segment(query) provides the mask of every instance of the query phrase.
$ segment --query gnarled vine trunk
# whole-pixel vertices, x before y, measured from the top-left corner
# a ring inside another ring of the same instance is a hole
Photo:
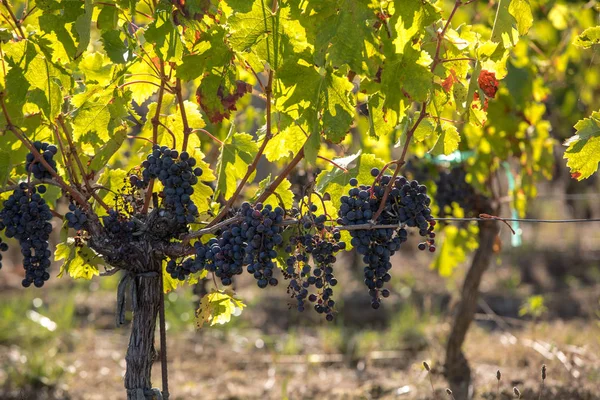
[[[448,383],[456,400],[467,400],[472,396],[471,371],[468,361],[463,354],[462,347],[467,333],[475,314],[479,295],[479,288],[483,274],[488,267],[493,255],[493,248],[495,239],[498,233],[498,221],[479,221],[479,246],[474,255],[471,265],[465,278],[461,294],[461,299],[457,307],[446,349],[445,372]]]
[[[144,400],[153,398],[151,378],[151,369],[156,357],[156,351],[154,345],[156,322],[160,304],[160,297],[161,283],[160,276],[142,276],[134,277],[132,284],[136,286],[134,292],[136,305],[134,309],[130,339],[126,357],[126,365],[125,384],[128,400]],[[152,271],[160,272],[161,260],[151,259],[148,265],[152,267]]]

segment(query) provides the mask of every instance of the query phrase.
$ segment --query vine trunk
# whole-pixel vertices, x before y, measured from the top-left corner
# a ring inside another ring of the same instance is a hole
[[[134,308],[130,339],[126,356],[126,371],[124,384],[127,391],[127,400],[149,400],[157,397],[157,391],[152,389],[151,376],[152,366],[157,357],[157,353],[154,344],[156,323],[160,305],[161,284],[160,276],[136,276],[131,284],[134,286],[133,295]],[[161,260],[150,256],[147,265],[151,271],[161,273]]]
[[[453,322],[446,349],[445,372],[448,383],[453,392],[454,398],[458,400],[466,400],[472,398],[473,393],[471,381],[471,369],[462,349],[468,330],[473,320],[476,311],[480,285],[483,274],[488,267],[492,257],[494,243],[499,230],[498,221],[479,221],[479,246],[475,253],[470,267],[464,281],[461,296]]]

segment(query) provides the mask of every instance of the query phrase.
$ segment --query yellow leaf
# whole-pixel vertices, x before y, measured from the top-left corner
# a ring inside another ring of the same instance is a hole
[[[198,328],[202,328],[204,324],[208,324],[211,326],[218,324],[224,324],[230,321],[232,316],[239,316],[245,305],[242,301],[234,297],[234,292],[227,290],[218,290],[205,295],[202,299],[199,307],[196,313],[196,321]]]

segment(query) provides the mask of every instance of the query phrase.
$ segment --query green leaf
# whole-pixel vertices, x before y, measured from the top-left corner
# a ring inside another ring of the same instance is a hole
[[[271,12],[271,3],[261,0],[255,0],[250,11],[246,13],[236,12],[227,20],[230,27],[230,36],[229,41],[233,49],[239,52],[256,72],[264,71],[266,63],[271,69],[278,70],[285,60],[283,54],[296,58],[294,54],[299,53],[307,46],[304,30],[298,19],[290,15],[290,8],[281,3],[275,14]]]
[[[100,85],[106,85],[112,80],[113,65],[100,53],[88,53],[83,58],[79,64],[79,68],[85,75],[86,82],[99,84]]]
[[[110,30],[102,33],[101,37],[103,44],[104,49],[106,53],[110,60],[114,63],[121,64],[126,62],[124,56],[127,50],[127,47],[121,38],[119,30]]]
[[[62,242],[57,245],[54,255],[55,261],[63,260],[58,277],[62,277],[66,271],[73,279],[83,279],[90,280],[95,276],[99,275],[98,266],[102,264],[102,259],[92,250],[86,246],[81,247],[77,246],[73,238],[68,238],[66,242]]]
[[[92,0],[84,0],[84,13],[78,16],[75,22],[74,27],[78,37],[79,41],[77,48],[77,52],[75,58],[79,57],[87,48],[90,42],[91,32],[91,26],[93,10],[94,6]]]
[[[374,95],[370,96],[367,102],[369,123],[369,135],[377,138],[378,137],[388,135],[394,133],[396,126],[400,123],[399,115],[396,111],[384,108],[383,106],[385,99],[381,93],[375,93]]]
[[[113,94],[111,90],[106,90],[103,86],[87,85],[85,91],[73,96],[71,100],[72,105],[77,108],[73,122],[73,138],[75,142],[79,142],[85,136],[89,134],[95,135],[102,142],[108,141],[110,137],[109,130],[109,125],[111,121],[111,115],[108,107],[113,98]]]
[[[460,142],[460,135],[457,129],[454,125],[444,122],[440,126],[441,132],[434,146],[430,151],[431,154],[435,156],[444,154],[445,155],[449,155],[458,149],[458,145]]]
[[[373,48],[375,30],[371,27],[376,17],[373,9],[369,8],[369,2],[349,0],[338,0],[336,1],[316,2],[305,11],[306,17],[306,25],[310,25],[310,29],[315,31],[315,63],[321,66],[325,65],[326,58],[336,67],[346,64],[354,71],[359,72],[366,70],[365,62],[369,60],[370,53],[367,46],[369,42]]]
[[[588,118],[581,120],[574,126],[577,134],[568,139],[564,144],[568,147],[564,155],[567,160],[567,165],[570,169],[572,176],[578,180],[582,180],[589,177],[598,170],[598,164],[600,161],[600,111],[596,111]]]
[[[177,66],[176,76],[184,80],[192,80],[198,78],[207,71],[217,67],[227,67],[231,62],[234,54],[232,49],[228,46],[226,36],[228,32],[220,26],[216,26],[202,35],[203,40],[196,44],[195,48],[197,52],[194,54],[184,56],[181,60],[181,64]]]
[[[516,24],[515,18],[511,14],[509,10],[511,0],[503,0],[498,2],[496,15],[492,32],[491,39],[494,42],[503,43],[504,48],[508,49],[514,47],[518,41],[518,31],[514,27]]]
[[[402,54],[415,37],[422,35],[425,27],[431,25],[440,17],[437,9],[431,4],[425,1],[417,0],[394,0],[395,11],[389,23],[394,29],[393,33],[394,35],[393,42],[396,52]]]
[[[304,144],[304,133],[302,129],[292,121],[285,121],[290,119],[284,114],[280,113],[272,119],[276,120],[275,124],[280,127],[279,132],[275,134],[267,144],[263,153],[268,161],[273,162],[289,156],[297,154]],[[317,151],[319,143],[317,139]],[[287,122],[289,125],[284,127],[284,126]]]
[[[317,68],[312,65],[294,62],[286,65],[278,76],[283,84],[289,89],[288,95],[281,101],[283,109],[299,110],[301,117],[307,122],[310,134],[322,132],[327,140],[337,143],[343,140],[349,130],[354,118],[354,100],[351,96],[352,84],[346,78],[336,75],[331,68]]]
[[[234,293],[229,290],[217,290],[205,295],[202,299],[199,307],[196,312],[196,322],[199,329],[203,327],[205,323],[213,326],[217,324],[224,324],[229,322],[232,316],[238,316],[246,306],[240,299],[236,298]]]
[[[154,45],[154,51],[165,61],[171,61],[178,62],[182,55],[184,47],[177,26],[173,24],[171,16],[171,7],[169,3],[160,2],[155,13],[156,20],[149,25],[144,34],[146,40]]]
[[[434,134],[435,130],[435,126],[433,122],[429,119],[423,119],[417,127],[414,132],[413,139],[414,137],[415,142],[420,142],[430,137]]]
[[[508,9],[509,13],[515,18],[518,31],[520,35],[525,35],[529,30],[533,24],[533,17],[531,7],[529,0],[511,0]]]
[[[222,193],[227,200],[233,195],[238,184],[238,180],[243,178],[248,171],[248,167],[252,162],[258,150],[258,146],[253,140],[251,135],[244,133],[235,133],[229,135],[221,148],[221,152],[217,167],[217,180],[216,193]]]
[[[113,204],[114,192],[117,192],[123,185],[128,175],[126,171],[122,169],[116,168],[105,168],[98,179],[98,184],[102,185],[107,190],[100,190],[99,193],[104,202],[108,204]]]
[[[600,25],[595,27],[587,28],[579,35],[575,39],[573,43],[575,45],[582,48],[589,48],[596,44],[600,44]]]
[[[27,69],[25,73],[25,77],[30,84],[30,87],[27,96],[28,101],[38,106],[42,111],[48,120],[53,121],[61,111],[63,102],[63,96],[61,87],[58,83],[63,78],[62,73],[49,62],[44,56],[40,54],[30,61],[27,65]]]
[[[103,31],[113,30],[117,28],[118,18],[118,12],[119,10],[115,4],[111,5],[113,6],[105,5],[103,6],[97,18],[97,28]],[[96,6],[100,6],[98,2]]]
[[[432,80],[433,76],[428,67],[422,65],[416,62],[420,59],[420,52],[407,45],[403,54],[389,54],[381,76],[381,91],[385,96],[384,107],[391,109],[402,115],[411,100],[421,102],[425,101],[428,97],[429,92],[433,86]]]

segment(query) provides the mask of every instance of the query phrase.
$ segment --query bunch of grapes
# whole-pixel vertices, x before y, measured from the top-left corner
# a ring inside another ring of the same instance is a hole
[[[0,212],[0,227],[4,228],[7,238],[15,237],[19,242],[21,247],[21,252],[24,257],[23,265],[26,272],[26,275],[22,282],[24,287],[29,287],[32,283],[37,287],[42,287],[44,283],[50,276],[47,270],[50,266],[50,259],[51,253],[49,249],[48,239],[53,227],[49,222],[53,216],[49,208],[34,186],[30,187],[25,183],[21,183],[3,204],[3,208]],[[0,245],[0,250],[6,246]]]
[[[204,265],[196,258],[190,257],[182,261],[183,262],[178,263],[176,259],[169,259],[168,264],[167,262],[166,270],[170,275],[173,279],[177,279],[183,281],[191,274],[195,273],[203,269]],[[202,245],[198,241],[197,245],[198,244]]]
[[[245,201],[240,210],[240,214],[244,218],[240,226],[241,234],[246,240],[244,263],[248,265],[247,271],[253,275],[257,281],[257,285],[261,288],[265,288],[269,285],[276,286],[279,282],[273,275],[275,264],[273,260],[278,256],[274,246],[280,245],[283,241],[282,234],[283,228],[279,225],[283,220],[284,210],[277,206],[274,210],[269,204],[263,207],[263,203],[257,203],[254,207]]]
[[[102,222],[104,227],[108,233],[115,237],[120,238],[124,238],[128,237],[131,232],[133,232],[135,225],[131,220],[126,218],[113,209],[110,209],[108,215],[102,217]]]
[[[0,238],[0,270],[2,267],[2,257],[3,259],[1,252],[6,252],[8,249],[8,245],[5,241],[4,243],[1,237]],[[1,232],[4,228],[3,222],[1,220],[0,222],[0,230]]]
[[[193,222],[198,215],[198,210],[191,198],[194,192],[193,186],[198,182],[198,178],[202,175],[202,169],[195,166],[197,161],[184,151],[180,154],[177,150],[171,149],[165,146],[160,147],[155,145],[152,152],[142,164],[144,168],[142,175],[142,179],[135,175],[130,175],[130,181],[132,185],[140,188],[146,188],[151,179],[158,178],[164,187],[163,192],[164,202],[167,208],[174,211],[176,215],[177,222],[181,224],[189,223]]]
[[[466,214],[477,214],[482,205],[485,201],[485,197],[477,193],[473,187],[466,181],[466,171],[461,167],[455,167],[448,171],[441,171],[438,178],[435,182],[437,189],[435,200],[440,209],[440,216],[452,215],[452,204],[456,203],[464,210]]]
[[[87,217],[79,207],[72,203],[70,203],[69,206],[70,211],[65,214],[66,219],[69,227],[78,230],[83,230],[87,222]]]
[[[36,179],[49,179],[53,177],[50,172],[46,170],[45,166],[36,160],[33,153],[29,152],[26,157],[26,170],[32,173]],[[33,144],[36,150],[41,154],[44,159],[55,172],[57,171],[56,162],[53,158],[57,153],[57,147],[48,143],[36,141]]]
[[[326,219],[326,215],[314,216],[317,207],[311,206],[310,212],[303,216],[297,235],[292,237],[285,251],[291,254],[286,261],[287,267],[284,274],[290,281],[288,292],[297,302],[298,311],[304,311],[306,298],[314,305],[314,309],[320,314],[325,314],[328,321],[332,321],[334,317],[334,310],[335,302],[332,298],[333,294],[333,287],[337,285],[337,281],[334,275],[333,265],[336,261],[335,253],[346,248],[345,242],[341,241],[341,234],[337,228],[325,228],[324,223]],[[316,293],[308,293],[311,287],[316,288]],[[309,263],[311,256],[313,261],[313,267]]]
[[[390,259],[399,248],[401,244],[407,240],[408,232],[402,225],[419,228],[419,234],[432,240],[434,222],[431,215],[430,199],[427,195],[425,186],[419,185],[417,181],[409,181],[403,177],[396,177],[393,182],[391,176],[382,176],[379,181],[372,186],[358,185],[358,181],[354,178],[349,181],[352,187],[346,196],[342,196],[338,222],[346,226],[359,225],[369,223],[379,208],[387,186],[392,185],[382,211],[377,220],[373,221],[376,225],[396,225],[396,228],[359,229],[350,231],[352,238],[351,243],[363,257],[363,261],[366,265],[364,269],[365,284],[369,290],[372,307],[376,309],[380,307],[381,297],[389,297],[389,290],[383,288],[384,284],[391,280],[390,270],[392,266]],[[373,168],[370,173],[374,177],[378,177],[380,173],[379,169]]]

